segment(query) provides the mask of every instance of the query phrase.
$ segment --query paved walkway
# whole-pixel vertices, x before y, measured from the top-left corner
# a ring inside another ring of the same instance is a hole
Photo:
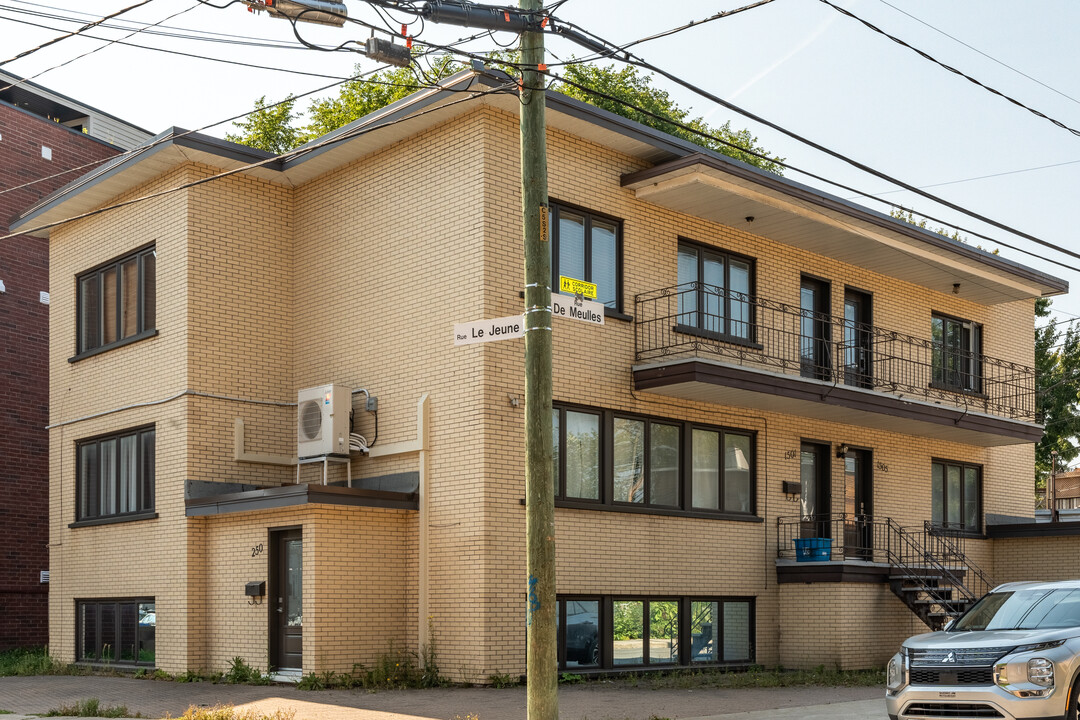
[[[149,718],[178,717],[191,705],[208,706],[223,704],[266,712],[287,708],[295,711],[295,720],[454,720],[474,715],[480,720],[525,720],[525,688],[519,687],[498,690],[489,688],[445,688],[371,693],[362,690],[302,692],[291,686],[242,686],[168,682],[93,676],[0,677],[0,710],[16,714],[0,716],[1,720],[22,720],[21,716],[47,712],[56,707],[96,698],[106,706],[125,705],[129,711]],[[650,720],[655,717],[683,720],[776,720],[798,718],[802,720],[887,720],[881,688],[692,689],[641,689],[601,682],[560,687],[560,720]]]

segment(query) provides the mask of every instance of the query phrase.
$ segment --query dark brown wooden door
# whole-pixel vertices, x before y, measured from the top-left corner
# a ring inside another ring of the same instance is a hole
[[[271,664],[278,669],[300,669],[302,665],[302,639],[303,605],[302,580],[303,571],[301,530],[297,529],[273,533],[272,540],[270,608],[270,652]]]

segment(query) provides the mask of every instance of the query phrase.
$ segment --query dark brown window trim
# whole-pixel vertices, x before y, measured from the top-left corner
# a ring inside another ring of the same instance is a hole
[[[552,256],[552,281],[553,293],[557,292],[558,282],[558,264],[559,240],[557,233],[559,210],[564,209],[576,214],[586,216],[586,223],[589,224],[589,218],[594,217],[602,221],[610,222],[616,226],[615,268],[615,308],[605,307],[605,317],[632,321],[632,317],[624,313],[625,307],[623,288],[624,280],[624,219],[581,206],[555,199],[549,198],[550,223],[548,232]],[[592,241],[586,237],[587,244]]]
[[[931,479],[933,472],[933,465],[942,465],[942,477],[943,491],[947,492],[947,466],[956,466],[960,468],[962,473],[964,469],[971,468],[977,470],[978,476],[978,500],[977,517],[978,527],[972,528],[941,525],[934,525],[931,519],[931,525],[934,531],[946,536],[970,538],[975,539],[986,538],[984,510],[985,468],[983,464],[948,459],[932,456],[930,460],[931,466]],[[963,498],[963,491],[964,478],[961,474],[961,497]],[[947,511],[947,505],[943,503],[943,516]],[[933,500],[933,491],[931,490],[931,503]]]
[[[956,386],[930,381],[929,386],[930,388],[953,393],[958,395],[980,399],[984,400],[989,399],[989,395],[979,392],[969,390],[965,390]]]
[[[103,346],[98,347],[73,356],[68,359],[68,363],[75,363],[87,358],[146,339],[154,337],[158,334],[157,328],[145,330],[139,333]]]
[[[634,316],[618,311],[609,307],[605,306],[605,318],[609,318],[619,320],[631,322],[634,320]]]
[[[704,330],[696,327],[682,324],[678,324],[672,327],[674,332],[685,334],[726,343],[745,347],[757,350],[763,350],[764,346],[746,339],[711,331]]]
[[[665,516],[686,517],[754,523],[765,522],[763,517],[752,514],[721,512],[713,512],[699,509],[691,510],[683,510],[672,507],[637,505],[628,503],[610,504],[605,504],[594,501],[584,501],[565,499],[556,499],[555,504],[556,508],[563,508],[610,512]],[[521,504],[525,505],[525,499],[521,498]]]
[[[159,518],[158,513],[154,512],[143,512],[121,515],[111,516],[86,520],[76,521],[69,524],[68,528],[75,528],[131,522],[154,519]]]

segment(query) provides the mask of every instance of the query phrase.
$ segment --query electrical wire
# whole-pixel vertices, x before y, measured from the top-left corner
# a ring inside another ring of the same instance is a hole
[[[154,0],[142,0],[142,1],[105,16],[98,20],[86,24],[77,30],[73,31],[52,39],[35,47],[22,52],[9,59],[4,61],[0,61],[0,67],[14,61],[27,56],[66,39],[80,34],[108,20],[147,4]]]
[[[0,90],[5,91],[13,87],[34,79],[54,70],[86,57],[119,42],[142,32],[147,29],[160,23],[154,23],[146,27],[135,30],[117,40],[112,40],[103,45],[63,62],[21,80]],[[175,13],[158,22],[164,22],[173,18],[191,11],[199,6],[198,1],[196,4]]]
[[[1058,167],[1080,163],[1080,160],[1074,160],[1033,167],[995,173],[962,179],[930,184],[918,186],[923,189],[945,186],[1017,174]],[[877,192],[873,195],[881,195],[897,193],[906,191],[900,189]]]
[[[716,20],[728,17],[769,4],[775,0],[760,0],[760,1],[741,7],[732,10],[720,12],[701,20],[692,21],[684,25],[624,44],[620,46],[620,50],[624,51],[630,47],[657,39],[669,36]]]
[[[961,77],[981,88],[1067,131],[1076,136],[1080,136],[1080,130],[1075,129],[1054,118],[1053,118],[994,88],[957,69],[938,60],[926,52],[911,45],[905,41],[883,30],[875,25],[845,9],[838,6],[828,0],[819,0],[838,12],[859,22],[873,31],[914,52],[925,59],[952,73]]]
[[[516,87],[516,82],[506,83],[486,90],[469,92],[466,96],[435,107],[422,110],[388,121],[359,127],[347,132],[302,146],[284,153],[177,186],[89,211],[52,222],[0,236],[0,241],[53,228],[70,222],[95,216],[107,212],[165,196],[247,171],[303,155],[315,150],[352,139],[368,133],[420,117],[483,96],[507,92]]]

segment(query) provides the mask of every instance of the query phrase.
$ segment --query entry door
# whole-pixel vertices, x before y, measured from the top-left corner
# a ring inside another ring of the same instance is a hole
[[[873,497],[872,476],[870,469],[871,453],[866,450],[849,450],[844,458],[844,529],[845,557],[868,560],[872,559],[873,553],[872,530]]]
[[[831,523],[828,480],[828,446],[805,442],[801,444],[800,461],[800,485],[801,523],[800,534],[802,538],[831,538]]]
[[[301,530],[274,532],[272,542],[273,554],[271,562],[270,654],[271,664],[278,669],[300,669],[302,665],[302,631],[303,609],[302,578],[303,571]]]
[[[801,282],[800,297],[800,367],[802,377],[829,380],[831,363],[829,341],[829,291],[827,283],[804,277]]]
[[[871,296],[848,288],[845,292],[844,313],[844,335],[843,339],[844,383],[851,386],[866,388],[872,387],[871,345]]]

